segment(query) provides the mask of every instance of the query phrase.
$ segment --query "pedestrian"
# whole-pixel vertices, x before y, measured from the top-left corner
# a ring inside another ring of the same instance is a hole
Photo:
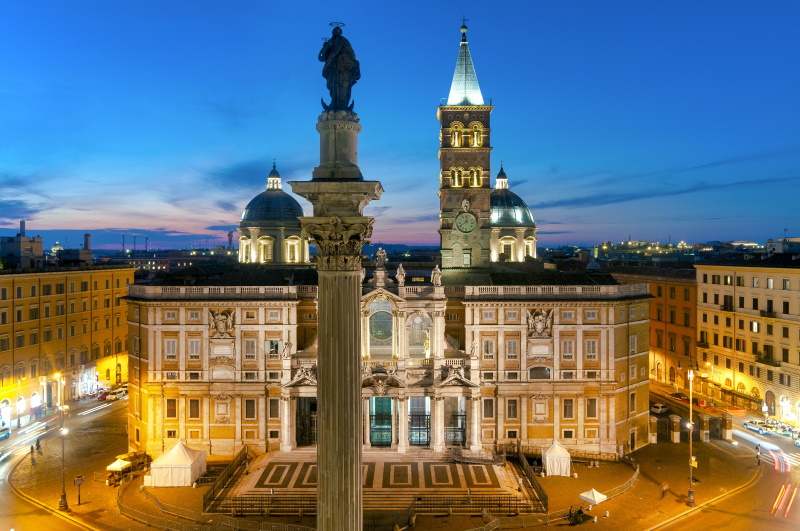
[[[38,436],[36,440],[35,446],[37,450],[40,450],[40,442]]]
[[[669,485],[667,482],[663,482],[661,485],[661,493],[662,491],[661,499],[663,500],[665,498],[666,494],[669,489]]]
[[[32,457],[34,454],[34,452],[35,450],[33,445],[30,446],[30,451]]]

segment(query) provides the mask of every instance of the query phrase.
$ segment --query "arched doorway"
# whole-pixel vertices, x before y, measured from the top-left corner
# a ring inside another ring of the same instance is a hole
[[[764,395],[764,400],[767,406],[767,411],[769,416],[775,415],[775,409],[776,401],[774,393],[771,391],[767,391]]]

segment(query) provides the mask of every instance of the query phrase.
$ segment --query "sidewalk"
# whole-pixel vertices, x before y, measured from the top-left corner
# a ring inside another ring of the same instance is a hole
[[[689,461],[688,442],[651,444],[630,454],[640,465],[640,474],[633,487],[623,494],[600,504],[586,514],[598,517],[598,522],[592,525],[599,529],[650,529],[692,510],[685,504],[689,486]],[[65,514],[88,529],[117,530],[145,530],[145,526],[120,515],[117,506],[117,489],[93,478],[93,473],[111,463],[117,455],[127,451],[125,415],[114,415],[114,426],[104,430],[87,426],[75,429],[66,442],[66,490],[70,510]],[[700,480],[693,487],[698,508],[753,481],[759,473],[753,449],[747,444],[736,445],[723,441],[715,440],[709,443],[693,442],[698,463],[694,476]],[[579,478],[555,477],[538,478],[549,496],[551,513],[582,506],[586,511],[588,504],[579,499],[579,494],[592,488],[603,492],[623,484],[631,478],[633,470],[625,464],[602,462],[598,468],[574,463],[573,470]],[[32,457],[25,455],[8,478],[15,489],[56,511],[61,491],[61,443],[59,438],[53,438],[42,444],[41,450]],[[423,531],[460,530],[487,525],[479,516],[439,516],[421,515],[417,518],[415,530]],[[126,490],[126,506],[168,519],[174,519],[160,513],[153,503],[140,494],[135,484]],[[195,496],[176,495],[168,501],[197,511]],[[80,473],[86,479],[81,488],[81,504],[77,505],[77,487],[73,486],[73,480]],[[666,496],[661,500],[661,484],[670,484]],[[562,521],[550,525],[567,525]]]

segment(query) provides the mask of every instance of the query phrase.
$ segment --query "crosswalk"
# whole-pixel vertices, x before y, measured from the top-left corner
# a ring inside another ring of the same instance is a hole
[[[780,450],[774,450],[772,451],[762,451],[761,458],[765,464],[788,468],[795,467],[800,467],[800,453],[791,453],[787,454]]]

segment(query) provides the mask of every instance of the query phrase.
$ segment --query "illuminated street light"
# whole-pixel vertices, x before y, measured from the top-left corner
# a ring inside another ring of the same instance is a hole
[[[69,407],[63,403],[63,397],[65,393],[65,380],[62,376],[60,380],[61,386],[62,396],[60,407],[60,431],[62,442],[62,451],[61,455],[62,467],[62,489],[58,507],[62,511],[68,511],[69,508],[66,496],[65,484],[65,439],[68,431],[65,427],[65,412]],[[57,378],[62,375],[56,374]]]
[[[687,505],[691,507],[695,506],[693,486],[694,480],[693,472],[696,465],[695,457],[693,455],[693,389],[694,371],[690,369],[688,372],[689,388],[689,450],[690,458],[689,462],[690,466],[690,483],[688,493]]]

